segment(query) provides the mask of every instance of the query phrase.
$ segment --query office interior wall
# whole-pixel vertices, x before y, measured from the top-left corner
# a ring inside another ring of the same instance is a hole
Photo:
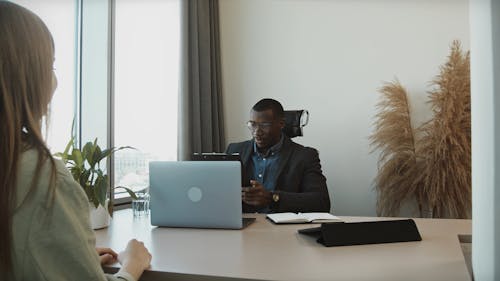
[[[379,97],[378,90],[384,82],[398,78],[409,91],[414,127],[431,117],[430,108],[426,102],[429,83],[439,71],[438,67],[445,62],[452,40],[460,39],[465,50],[469,48],[468,0],[423,1],[405,0],[251,0],[220,0],[220,21],[224,112],[226,120],[226,143],[247,139],[251,137],[245,126],[251,106],[260,98],[271,97],[280,100],[286,109],[309,109],[310,121],[304,131],[305,136],[294,139],[298,142],[318,149],[333,201],[333,211],[340,215],[375,215],[376,195],[373,185],[373,180],[377,172],[377,153],[371,153],[368,137],[372,132],[376,104]],[[411,201],[402,213],[412,213]]]
[[[497,110],[500,106],[500,54],[500,1],[494,0],[470,0],[471,58],[472,146],[473,227],[472,246],[472,261],[475,280],[487,281],[500,280],[500,244],[498,239],[500,232],[500,223],[498,219],[500,212],[500,205],[496,202],[500,201],[500,193],[498,189],[500,182],[499,150],[500,130],[500,114]]]

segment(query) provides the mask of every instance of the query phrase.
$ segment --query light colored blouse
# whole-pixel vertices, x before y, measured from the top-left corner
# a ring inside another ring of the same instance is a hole
[[[36,150],[29,150],[21,154],[16,191],[15,211],[13,218],[13,264],[14,280],[49,280],[54,281],[61,280],[124,280],[123,277],[108,275],[103,272],[98,255],[95,248],[95,235],[90,225],[89,214],[89,203],[83,190],[72,177],[68,170],[60,160],[56,160],[57,180],[53,205],[51,206],[48,186],[51,168],[48,160],[43,166],[35,189],[27,196],[30,189],[36,166],[38,154]]]

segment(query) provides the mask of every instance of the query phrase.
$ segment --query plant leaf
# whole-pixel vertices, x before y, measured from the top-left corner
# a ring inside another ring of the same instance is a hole
[[[84,146],[82,150],[82,154],[84,161],[86,160],[92,168],[92,159],[93,155],[92,154],[93,146],[92,142],[87,142]]]
[[[54,156],[61,158],[62,161],[66,164],[69,162],[67,161],[71,159],[67,156],[69,156],[68,152],[69,153],[70,148],[72,148],[74,143],[74,137],[71,137],[65,148],[63,152],[59,152],[54,154]]]
[[[73,135],[70,139],[63,152],[64,155],[68,155],[69,151],[69,149],[74,147],[74,138]]]
[[[126,187],[122,186],[118,186],[113,189],[119,189],[119,188],[123,189],[129,194],[132,199],[136,200],[137,198],[137,197],[134,191]]]
[[[97,208],[99,205],[99,201],[98,201],[96,196],[95,195],[95,189],[88,185],[87,184],[84,188],[82,185],[82,187],[84,190],[90,203],[95,207]]]
[[[90,185],[89,178],[91,175],[91,171],[89,170],[85,170],[83,171],[77,171],[77,172],[79,175],[79,182],[81,185],[86,187],[86,184],[89,183]]]
[[[132,149],[136,150],[136,148],[129,146],[121,146],[123,147],[114,148],[116,147],[106,149],[102,151],[102,155],[101,153],[99,161],[110,156],[112,154],[118,151],[125,149]]]
[[[96,164],[97,166],[99,163],[99,158],[100,148],[98,144],[97,143],[97,138],[95,138],[93,143],[91,143],[91,148],[89,152],[89,158],[88,160],[89,164],[92,168],[96,168]]]
[[[81,169],[85,168],[84,167],[84,164],[82,155],[81,151],[75,148],[74,148],[72,152],[73,161],[75,162],[75,166]]]
[[[98,176],[96,180],[94,190],[94,194],[98,201],[102,206],[106,208],[105,204],[107,196],[108,176],[106,175],[104,176]]]

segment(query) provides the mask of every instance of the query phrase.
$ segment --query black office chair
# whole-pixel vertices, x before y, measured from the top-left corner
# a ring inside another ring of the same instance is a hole
[[[303,136],[303,127],[307,125],[309,118],[309,114],[307,110],[284,110],[285,128],[284,126],[283,131],[288,137],[292,138],[298,136]]]

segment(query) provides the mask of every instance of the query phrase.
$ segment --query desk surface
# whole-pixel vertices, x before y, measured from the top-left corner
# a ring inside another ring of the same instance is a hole
[[[470,279],[457,235],[471,233],[471,220],[425,219],[415,219],[423,240],[419,242],[412,242],[326,248],[316,242],[314,238],[296,233],[298,229],[319,226],[314,224],[274,225],[262,215],[245,215],[251,217],[257,217],[257,221],[243,230],[190,229],[184,228],[159,228],[150,225],[149,218],[141,219],[134,219],[130,209],[115,212],[113,220],[108,228],[96,231],[97,246],[111,247],[116,251],[122,250],[130,239],[134,238],[143,241],[152,254],[152,271],[158,276],[159,272],[174,279],[184,279],[178,276],[220,276],[223,280],[234,279],[281,280],[450,280],[458,281]],[[346,221],[382,220],[382,218],[341,217]]]

